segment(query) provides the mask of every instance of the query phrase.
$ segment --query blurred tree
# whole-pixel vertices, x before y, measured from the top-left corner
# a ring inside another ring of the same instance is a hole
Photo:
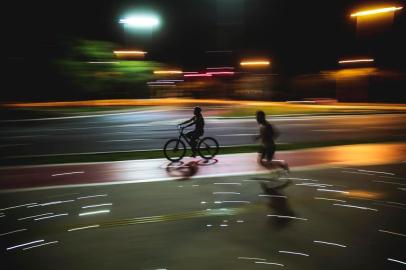
[[[163,66],[160,63],[143,59],[117,59],[112,51],[119,46],[111,42],[88,40],[76,40],[69,48],[65,57],[58,59],[55,63],[65,82],[69,84],[73,91],[83,98],[149,98],[149,91],[146,82],[153,79],[153,71]]]

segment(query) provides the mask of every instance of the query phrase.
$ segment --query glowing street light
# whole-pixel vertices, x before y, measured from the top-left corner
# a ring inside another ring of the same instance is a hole
[[[159,75],[160,74],[166,75],[164,74],[180,74],[184,73],[180,70],[157,70],[152,73],[157,74]]]
[[[114,54],[119,55],[133,55],[135,56],[140,55],[144,55],[148,53],[144,51],[114,51],[113,50]]]
[[[259,67],[268,66],[270,65],[270,61],[266,60],[262,60],[248,61],[249,60],[240,62],[240,65],[243,66]]]
[[[142,29],[149,28],[154,28],[159,26],[160,24],[160,19],[155,15],[148,15],[144,14],[146,15],[136,15],[124,18],[119,20],[119,23],[123,24],[126,26],[133,28],[138,28]]]
[[[349,16],[353,17],[357,17],[373,15],[383,13],[394,12],[403,8],[404,7],[398,7],[392,6],[390,7],[381,8],[366,10],[362,10],[355,13],[353,13]]]
[[[353,59],[341,60],[337,63],[341,64],[354,63],[374,62],[374,59],[368,58],[364,58],[366,59]]]

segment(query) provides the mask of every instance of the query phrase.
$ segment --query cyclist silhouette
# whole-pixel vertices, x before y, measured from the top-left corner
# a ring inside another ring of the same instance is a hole
[[[197,106],[197,107],[194,108],[194,116],[190,119],[181,123],[180,125],[189,124],[185,126],[185,128],[190,126],[195,125],[195,129],[194,130],[187,133],[186,132],[186,136],[190,139],[190,144],[192,147],[192,157],[196,157],[196,149],[197,139],[203,135],[204,133],[204,120],[203,116],[201,112],[201,108]]]

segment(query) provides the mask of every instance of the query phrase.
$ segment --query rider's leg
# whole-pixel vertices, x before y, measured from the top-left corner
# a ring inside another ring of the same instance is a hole
[[[198,137],[195,131],[191,131],[187,133],[186,132],[186,136],[189,138],[192,152],[192,155],[190,156],[195,157],[196,155],[196,142]]]

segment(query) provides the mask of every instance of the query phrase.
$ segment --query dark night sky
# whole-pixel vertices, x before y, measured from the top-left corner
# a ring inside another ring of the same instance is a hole
[[[219,24],[227,14],[219,15],[218,3],[223,2],[226,8],[233,8],[232,0],[202,0],[120,1],[116,0],[84,1],[71,0],[46,2],[40,1],[25,2],[15,1],[9,9],[10,19],[6,41],[9,48],[10,56],[20,56],[21,49],[28,49],[30,55],[56,53],[61,43],[70,38],[81,38],[105,40],[123,43],[123,32],[116,20],[130,7],[147,6],[161,14],[163,23],[151,48],[158,56],[182,62],[189,53],[197,57],[206,50],[227,49],[235,50],[241,53],[247,52],[263,52],[269,55],[283,67],[294,65],[297,69],[316,69],[331,65],[342,55],[377,49],[389,42],[376,42],[366,45],[355,38],[355,20],[349,18],[348,14],[354,6],[354,1],[343,0],[337,1],[252,0],[245,0],[241,17],[235,30],[239,34],[231,45],[223,48],[218,46]],[[394,46],[404,45],[401,36],[405,29],[405,20],[404,11],[400,11],[396,17],[396,21],[391,32],[396,32]]]
[[[357,39],[355,19],[349,18],[349,13],[357,6],[368,1],[333,0],[329,1],[257,0],[176,0],[125,1],[113,0],[85,1],[71,0],[69,1],[13,1],[3,5],[4,18],[6,27],[3,40],[7,50],[6,61],[17,61],[29,62],[40,60],[57,58],[64,53],[67,41],[77,38],[104,40],[116,42],[124,46],[123,29],[117,22],[121,15],[130,7],[147,6],[162,16],[162,26],[151,45],[147,48],[149,55],[157,60],[183,65],[198,66],[210,65],[211,57],[203,52],[210,50],[226,49],[235,51],[235,60],[244,55],[268,55],[272,60],[276,72],[299,73],[315,72],[325,69],[335,68],[338,59],[346,55],[367,54],[373,55],[382,64],[404,68],[406,57],[404,35],[406,27],[406,9],[397,13],[393,27],[382,36],[368,41]],[[228,7],[233,8],[233,1],[244,2],[240,12],[227,12]],[[235,23],[231,28],[224,23]],[[223,9],[218,7],[221,1]]]

